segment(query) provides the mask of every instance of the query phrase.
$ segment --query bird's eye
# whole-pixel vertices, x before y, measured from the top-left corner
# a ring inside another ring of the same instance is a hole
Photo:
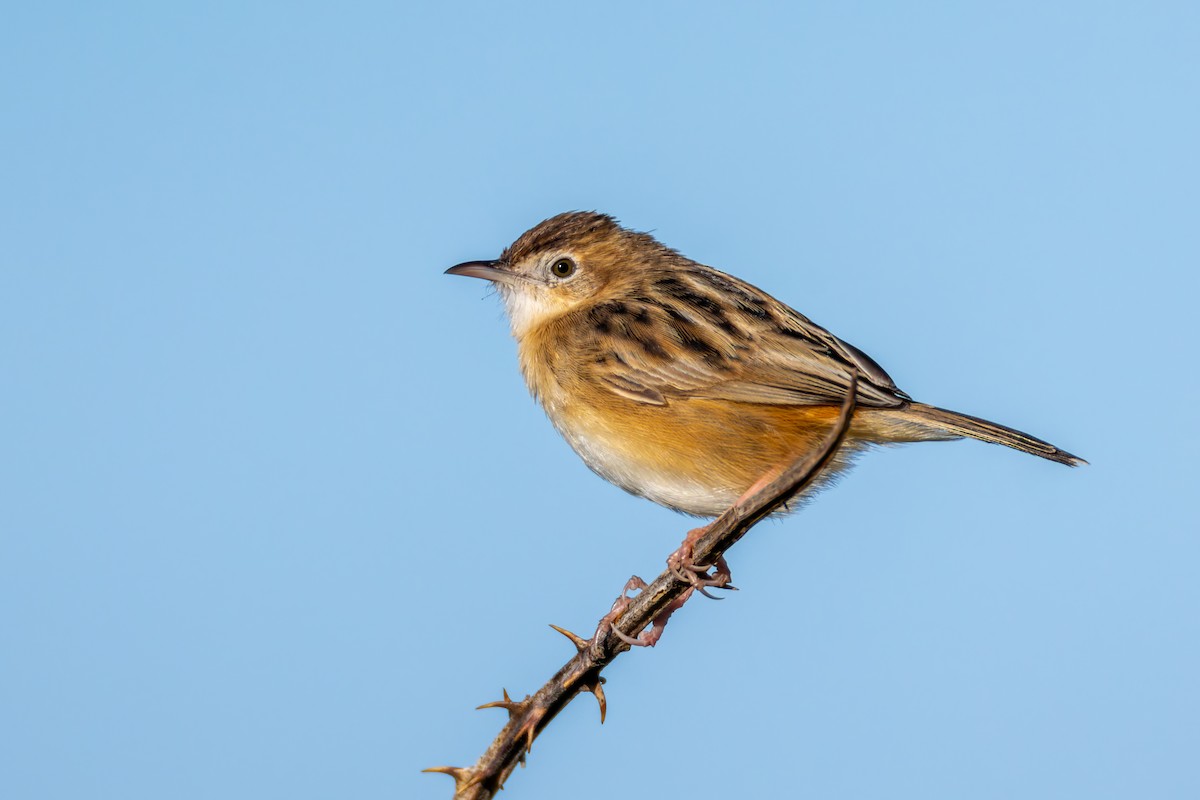
[[[570,277],[576,271],[576,265],[571,259],[564,258],[556,261],[550,266],[550,272],[555,278],[564,279]]]

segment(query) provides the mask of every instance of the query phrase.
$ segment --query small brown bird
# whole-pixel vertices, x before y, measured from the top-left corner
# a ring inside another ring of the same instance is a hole
[[[446,272],[491,280],[505,303],[526,383],[560,433],[593,471],[625,490],[681,512],[702,517],[715,516],[819,446],[836,420],[853,371],[858,374],[857,405],[845,443],[825,476],[846,468],[855,454],[869,445],[970,438],[1000,444],[1070,466],[1086,462],[1044,441],[992,422],[912,401],[874,360],[756,287],[687,258],[647,234],[624,229],[610,215],[574,211],[550,218],[520,236],[497,260],[461,263]]]

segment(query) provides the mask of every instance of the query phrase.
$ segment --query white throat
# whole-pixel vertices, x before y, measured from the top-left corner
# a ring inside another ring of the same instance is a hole
[[[513,336],[519,340],[532,329],[556,315],[555,311],[547,306],[535,293],[502,286],[500,293],[503,300]]]

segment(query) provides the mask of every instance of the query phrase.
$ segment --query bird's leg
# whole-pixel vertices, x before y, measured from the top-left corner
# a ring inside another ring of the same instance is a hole
[[[601,619],[598,632],[607,624],[616,636],[630,646],[653,647],[661,637],[667,623],[674,612],[683,606],[694,590],[688,588],[677,598],[669,603],[664,610],[654,617],[651,626],[643,631],[635,638],[627,635],[618,629],[615,624],[631,603],[632,598],[627,596],[628,591],[645,589],[647,585],[641,578],[635,575],[627,583],[621,594],[614,603],[609,613]]]
[[[615,624],[628,608],[633,599],[627,595],[629,591],[640,591],[646,589],[648,585],[644,580],[637,575],[633,575],[628,581],[619,596],[613,603],[609,611],[599,622],[597,629],[597,637],[606,625],[612,628],[613,632],[621,639],[632,646],[637,645],[638,641],[629,637],[616,629]]]
[[[730,590],[737,590],[731,583],[731,571],[724,557],[719,555],[713,564],[696,564],[694,560],[694,550],[696,542],[708,531],[709,526],[703,526],[689,531],[678,549],[667,558],[668,569],[677,579],[689,583],[693,589],[712,599],[720,599],[705,590],[709,588],[718,588]],[[714,573],[708,571],[715,567]],[[685,597],[690,595],[690,590]]]
[[[627,592],[646,589],[647,585],[639,576],[632,576],[606,616],[601,619],[598,631],[607,624],[618,638],[631,646],[653,646],[660,638],[671,615],[685,604],[695,590],[712,599],[721,599],[705,591],[710,588],[737,590],[731,583],[731,570],[723,555],[717,556],[712,564],[696,564],[694,556],[695,546],[711,526],[707,525],[689,531],[678,549],[667,558],[668,570],[678,579],[691,585],[654,618],[651,627],[642,631],[636,639],[615,628],[615,624],[632,601]],[[734,505],[739,505],[763,489],[781,475],[791,463],[784,463],[768,471],[740,496]]]
[[[720,599],[708,593],[706,588],[717,588],[729,590],[737,590],[731,583],[731,571],[724,557],[719,555],[713,564],[703,565],[696,564],[694,560],[694,546],[707,531],[710,526],[704,526],[689,531],[679,548],[669,556],[667,562],[668,568],[676,578],[689,583],[703,595],[712,599]],[[788,468],[789,462],[776,466],[763,475],[739,497],[734,506],[740,505],[770,484]],[[707,571],[715,567],[711,574]]]

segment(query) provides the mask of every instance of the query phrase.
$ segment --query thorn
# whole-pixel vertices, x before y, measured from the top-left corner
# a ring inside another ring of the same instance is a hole
[[[480,776],[473,769],[460,767],[444,766],[438,766],[436,767],[426,768],[421,772],[430,773],[436,773],[448,775],[454,779],[456,786],[456,794],[460,793],[478,781]]]
[[[489,708],[502,708],[506,709],[511,717],[516,715],[524,703],[524,701],[518,702],[512,701],[506,690],[507,689],[503,689],[503,700],[490,702],[476,707],[476,711]]]
[[[536,735],[535,729],[537,723],[531,719],[523,726],[523,734],[526,741],[523,753],[527,754],[531,752],[533,743]],[[522,731],[518,731],[518,736],[522,735]]]
[[[532,698],[527,698],[525,704],[528,708],[523,709],[523,720],[513,734],[514,740],[525,739],[524,752],[523,756],[531,752],[533,743],[537,735],[539,727],[545,721],[547,710],[534,702]]]
[[[588,646],[589,642],[570,631],[550,623],[550,627],[569,639],[575,646],[580,653]]]
[[[603,686],[607,679],[598,675],[594,682],[580,685],[581,690],[591,692],[596,698],[598,702],[600,710],[600,720],[603,725],[606,715],[606,699]]]
[[[600,679],[594,686],[592,691],[598,702],[600,713],[600,719],[602,725],[606,717],[606,697],[603,688],[604,679]]]

